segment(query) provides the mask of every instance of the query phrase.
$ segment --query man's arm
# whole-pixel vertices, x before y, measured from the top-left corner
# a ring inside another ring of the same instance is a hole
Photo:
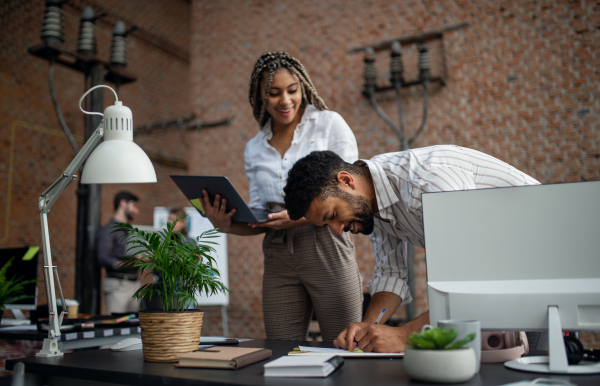
[[[399,295],[389,292],[378,292],[373,295],[370,302],[367,310],[363,319],[363,322],[373,325],[384,307],[386,311],[379,323],[384,324],[400,305],[402,300]]]
[[[376,325],[372,324],[356,333],[356,340],[359,342],[357,347],[366,352],[403,352],[407,346],[406,342],[412,333],[416,332],[420,332],[424,325],[429,323],[429,312],[426,312],[415,319],[400,327],[391,327],[383,325]]]
[[[387,309],[380,323],[384,323],[397,309],[399,305],[410,302],[411,298],[407,283],[407,275],[406,258],[407,246],[406,242],[395,236],[384,231],[381,226],[379,220],[375,219],[375,227],[370,239],[375,253],[376,267],[373,278],[367,287],[373,295],[367,311],[362,322],[354,323],[342,331],[334,343],[335,347],[353,350],[355,346],[357,332],[374,323],[383,308]]]

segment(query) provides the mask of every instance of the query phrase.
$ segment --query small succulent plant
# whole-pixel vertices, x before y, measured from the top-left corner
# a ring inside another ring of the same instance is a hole
[[[408,338],[407,343],[412,347],[416,349],[437,350],[451,350],[460,348],[475,339],[476,334],[472,333],[463,338],[456,341],[457,342],[451,343],[456,339],[458,332],[454,329],[432,328],[419,333],[414,333]]]

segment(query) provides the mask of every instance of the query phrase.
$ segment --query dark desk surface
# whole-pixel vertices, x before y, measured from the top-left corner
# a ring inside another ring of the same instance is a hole
[[[242,347],[264,347],[273,351],[273,356],[269,359],[238,370],[224,370],[176,368],[173,363],[152,363],[143,360],[142,351],[116,352],[107,349],[69,353],[57,358],[40,358],[12,359],[7,361],[7,370],[12,370],[15,364],[20,361],[24,363],[26,372],[51,376],[74,378],[84,380],[146,386],[171,385],[339,385],[349,386],[424,385],[424,383],[412,381],[404,371],[403,362],[401,358],[346,359],[343,367],[326,378],[267,378],[263,376],[263,365],[269,361],[285,355],[297,345],[319,345],[332,348],[332,344],[319,344],[312,342],[269,340],[254,340],[241,343]],[[464,385],[502,385],[513,382],[550,377],[571,382],[581,386],[600,384],[600,376],[551,376],[543,374],[528,373],[505,369],[502,364],[482,364],[480,373]]]

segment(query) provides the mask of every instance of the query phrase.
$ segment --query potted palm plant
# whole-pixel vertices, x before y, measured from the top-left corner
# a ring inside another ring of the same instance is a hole
[[[13,257],[4,264],[0,270],[0,321],[2,318],[3,311],[5,308],[6,304],[10,304],[25,299],[35,297],[32,295],[27,295],[23,293],[26,285],[36,283],[38,280],[23,280],[23,276],[18,277],[14,275],[9,279],[7,276],[7,270],[12,264]]]
[[[410,347],[405,350],[404,365],[406,371],[410,377],[416,380],[427,382],[450,383],[466,382],[473,377],[476,371],[476,355],[472,348],[463,346],[473,340],[477,334],[472,333],[452,343],[457,337],[456,329],[432,328],[419,333],[413,333],[407,341]]]
[[[128,224],[119,223],[114,226],[113,232],[122,231],[126,232],[122,241],[127,242],[128,251],[134,251],[135,255],[123,258],[122,269],[138,269],[143,276],[154,275],[158,278],[155,283],[147,284],[138,289],[134,295],[135,299],[160,300],[163,306],[163,310],[146,310],[139,313],[144,359],[153,362],[177,362],[179,354],[197,350],[202,326],[203,311],[195,308],[199,305],[194,295],[203,293],[207,296],[228,290],[222,282],[214,258],[210,255],[216,252],[210,244],[217,244],[209,239],[217,237],[217,229],[206,231],[194,240],[174,231],[175,225],[183,216],[167,224],[167,228],[157,232],[140,230]]]

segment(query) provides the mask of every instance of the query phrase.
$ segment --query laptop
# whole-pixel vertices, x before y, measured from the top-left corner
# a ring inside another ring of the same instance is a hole
[[[227,177],[223,176],[199,176],[177,175],[171,175],[170,177],[190,202],[198,211],[205,218],[204,209],[202,205],[203,189],[208,192],[210,204],[213,204],[215,196],[218,194],[227,199],[226,208],[226,213],[235,208],[237,212],[232,216],[232,221],[251,223],[269,222],[268,215],[273,212],[260,208],[249,208]]]

